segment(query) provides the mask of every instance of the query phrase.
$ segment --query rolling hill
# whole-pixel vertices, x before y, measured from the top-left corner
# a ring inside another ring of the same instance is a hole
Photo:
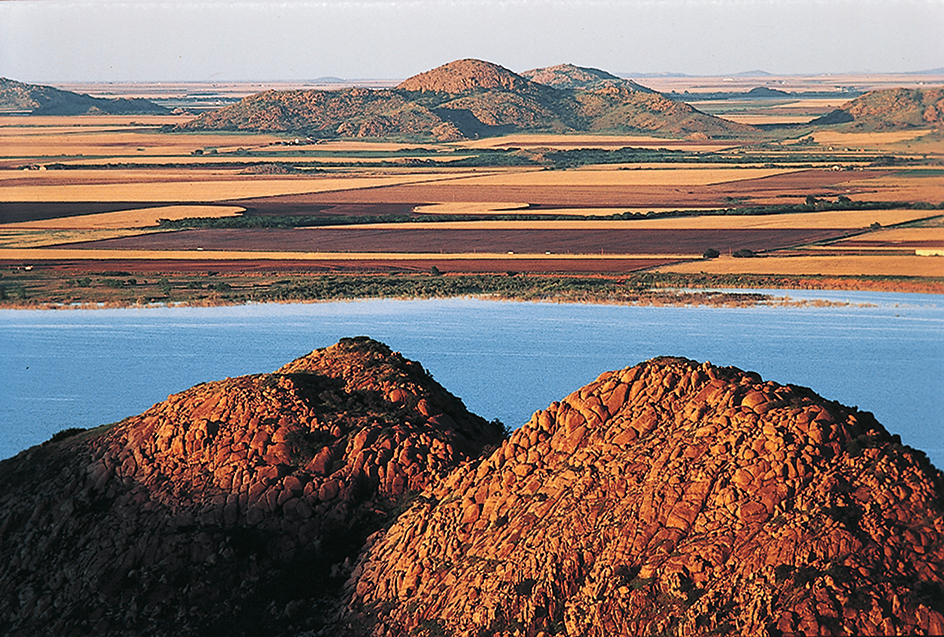
[[[944,87],[928,89],[908,89],[900,88],[876,90],[866,93],[824,116],[809,123],[819,125],[848,124],[848,128],[857,130],[870,131],[936,127],[944,125]]]
[[[470,412],[415,362],[364,336],[314,351],[270,373],[202,383],[121,422],[89,431],[67,431],[0,464],[0,633],[14,637],[45,635],[253,636],[484,635],[941,634],[944,627],[944,477],[922,453],[901,445],[871,415],[821,398],[807,388],[762,381],[757,374],[678,358],[660,358],[612,372],[539,411],[511,435]]]
[[[531,81],[561,89],[580,90],[591,90],[609,86],[624,87],[643,93],[654,93],[656,92],[633,81],[619,77],[602,70],[588,67],[580,67],[570,64],[562,64],[549,67],[544,67],[524,72],[520,74]]]
[[[170,110],[147,100],[120,98],[113,99],[97,98],[86,95],[44,86],[23,83],[0,77],[0,112],[10,112],[34,115],[62,116],[77,115],[94,115],[98,114],[117,115],[169,114]]]
[[[180,126],[178,130],[247,130],[288,132],[322,138],[345,137],[411,137],[453,140],[519,132],[655,132],[671,136],[702,135],[723,137],[753,129],[703,113],[686,104],[675,102],[641,86],[597,70],[565,65],[532,72],[534,76],[557,85],[543,84],[489,62],[465,58],[407,79],[391,90],[348,89],[337,91],[273,91],[248,97],[237,104],[201,116]]]

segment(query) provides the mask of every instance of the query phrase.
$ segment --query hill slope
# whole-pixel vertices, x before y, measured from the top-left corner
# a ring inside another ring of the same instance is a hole
[[[653,90],[638,84],[631,80],[624,79],[602,70],[588,67],[580,67],[570,64],[562,64],[549,67],[545,67],[523,72],[522,76],[534,82],[560,89],[575,90],[588,90],[611,86],[622,87],[645,93],[656,93]]]
[[[131,99],[121,98],[113,99],[95,98],[88,95],[60,90],[52,87],[27,84],[0,77],[0,111],[27,112],[31,115],[44,115],[57,116],[99,114],[117,115],[168,114],[169,109],[143,99]]]
[[[404,515],[367,551],[348,586],[353,597],[352,616],[361,634],[405,634],[423,628],[443,634],[689,635],[694,634],[932,634],[944,631],[944,481],[922,455],[897,445],[870,415],[825,401],[808,390],[762,382],[756,375],[678,359],[661,359],[609,374],[538,413],[487,459],[463,466]]]
[[[101,433],[80,435],[34,448],[0,465],[0,635],[72,634],[227,635],[291,634],[321,625],[327,614],[320,606],[345,577],[345,560],[354,560],[366,537],[383,526],[403,499],[440,480],[459,463],[502,439],[502,429],[468,413],[460,401],[436,384],[419,365],[368,339],[347,339],[291,363],[276,372],[201,384]]]
[[[535,82],[493,63],[468,59],[455,61],[406,80],[391,90],[299,91],[271,92],[249,97],[239,103],[199,117],[179,127],[183,130],[250,130],[291,132],[321,137],[384,137],[409,136],[451,140],[530,131],[638,131],[682,135],[697,133],[716,136],[748,131],[749,127],[710,116],[627,81],[588,83],[586,90],[572,88],[587,70],[571,66],[557,68],[555,78],[570,77],[566,90]]]
[[[813,124],[828,125],[833,124],[849,124],[851,128],[858,130],[892,130],[896,129],[937,127],[944,124],[944,87],[931,89],[885,89],[872,91],[861,96],[826,115],[811,122]]]
[[[931,634],[944,632],[944,478],[919,452],[903,447],[868,414],[824,400],[807,389],[761,381],[758,375],[669,357],[610,373],[540,412],[504,442],[501,427],[472,415],[421,368],[378,342],[351,338],[287,364],[276,372],[201,384],[116,425],[46,443],[0,463],[0,634],[22,637],[40,634],[227,635],[430,635],[847,634]]]

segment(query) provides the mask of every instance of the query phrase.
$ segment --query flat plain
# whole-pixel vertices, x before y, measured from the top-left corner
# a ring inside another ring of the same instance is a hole
[[[850,278],[859,287],[895,287],[895,281],[933,291],[944,289],[944,258],[933,256],[944,250],[940,206],[944,199],[944,138],[938,130],[865,131],[802,124],[809,116],[838,106],[843,100],[792,96],[790,100],[693,102],[695,106],[750,123],[779,125],[736,139],[671,139],[653,135],[521,134],[451,142],[358,139],[327,141],[272,134],[168,132],[193,115],[122,117],[0,117],[0,284],[20,290],[22,302],[39,273],[47,274],[34,299],[60,279],[109,271],[149,273],[292,271],[293,275],[343,271],[362,274],[407,272],[472,273],[522,272],[536,275],[625,277],[635,272],[726,275],[773,275],[799,278],[797,285],[814,286],[817,278]],[[684,90],[709,92],[718,83],[691,79]]]

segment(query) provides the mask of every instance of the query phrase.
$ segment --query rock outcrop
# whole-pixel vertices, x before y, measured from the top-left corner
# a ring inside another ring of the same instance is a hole
[[[604,131],[621,132],[656,131],[666,134],[728,136],[754,129],[709,115],[624,79],[606,80],[606,72],[567,65],[534,71],[555,87],[528,79],[497,64],[473,59],[456,60],[405,80],[392,90],[347,89],[336,91],[272,91],[247,97],[239,103],[203,115],[177,127],[181,130],[243,130],[293,132],[320,138],[343,137],[396,137],[429,138],[445,141],[519,132],[541,132]]]
[[[98,98],[45,86],[28,84],[0,77],[0,111],[8,111],[47,116],[100,115],[170,114],[169,109],[144,99],[136,98]]]
[[[589,90],[613,86],[627,88],[646,93],[656,92],[631,80],[621,78],[605,71],[589,67],[581,67],[570,64],[561,64],[556,66],[545,67],[523,72],[521,75],[531,81],[561,89],[578,90]]]
[[[807,389],[764,382],[755,374],[678,359],[658,359],[602,377],[536,415],[488,458],[461,467],[403,515],[388,532],[375,536],[347,586],[351,598],[349,619],[358,634],[536,635],[742,635],[937,634],[944,632],[944,481],[922,454],[903,447],[868,414],[825,401]]]
[[[472,414],[417,364],[361,336],[311,353],[274,372],[201,384],[116,425],[53,440],[0,463],[0,635],[208,635],[500,636],[941,634],[944,630],[944,477],[921,453],[903,446],[867,413],[824,400],[808,389],[764,382],[755,374],[667,357],[610,373],[536,414],[512,435]]]
[[[30,449],[0,465],[0,633],[7,635],[133,634],[138,635],[281,635],[319,628],[366,537],[386,525],[415,493],[439,483],[453,468],[503,439],[503,428],[471,414],[417,364],[368,339],[347,339],[292,362],[276,372],[198,385],[104,431],[94,431]]]
[[[436,92],[456,94],[477,90],[487,90],[528,91],[533,89],[531,82],[519,75],[497,64],[475,59],[461,59],[446,64],[426,72],[415,75],[400,83],[397,88],[405,91],[428,92]]]
[[[814,119],[810,123],[816,125],[827,125],[846,124],[848,128],[855,130],[874,131],[940,127],[944,120],[944,87],[921,89],[909,89],[899,88],[875,90],[861,96],[820,118]]]

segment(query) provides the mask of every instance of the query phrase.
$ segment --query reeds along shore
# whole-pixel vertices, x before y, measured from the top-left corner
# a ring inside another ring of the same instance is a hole
[[[435,270],[428,274],[368,275],[301,275],[297,273],[177,273],[106,271],[89,275],[38,270],[5,272],[0,281],[0,309],[84,309],[157,306],[185,306],[198,307],[240,305],[249,303],[318,302],[378,298],[399,299],[472,297],[499,300],[664,306],[715,306],[726,307],[822,305],[827,301],[800,301],[790,298],[790,289],[835,289],[944,294],[944,283],[940,280],[907,281],[884,278],[807,278],[689,275],[643,273],[621,277],[528,275],[511,272],[499,275],[474,275],[444,274]],[[755,294],[756,289],[781,289],[783,294]]]

